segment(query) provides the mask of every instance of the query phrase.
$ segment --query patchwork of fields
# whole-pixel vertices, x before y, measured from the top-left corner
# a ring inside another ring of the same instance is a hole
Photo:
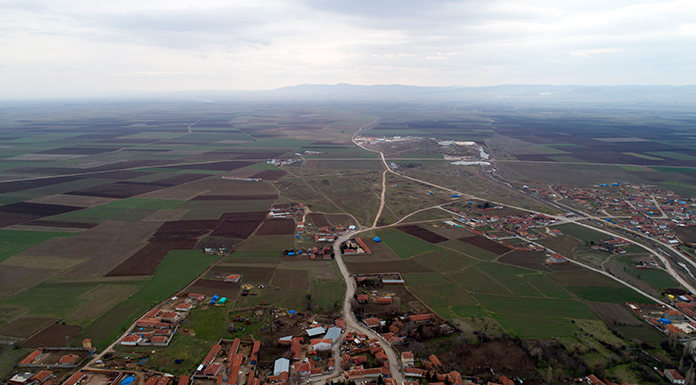
[[[461,229],[436,227],[429,225],[409,225],[394,229],[374,231],[360,235],[371,249],[375,246],[378,255],[344,257],[351,272],[358,274],[400,272],[405,280],[407,288],[436,312],[447,319],[467,319],[471,317],[492,317],[509,333],[525,338],[572,337],[579,329],[574,325],[577,320],[595,320],[599,318],[592,305],[596,303],[622,304],[627,301],[647,303],[651,301],[617,282],[600,274],[572,265],[547,265],[545,252],[515,251]],[[564,231],[584,239],[601,236],[594,232],[559,226]],[[648,278],[661,283],[662,276],[657,274]],[[386,253],[391,253],[393,259],[383,262]],[[382,242],[372,240],[376,235]],[[379,250],[380,245],[388,250]]]

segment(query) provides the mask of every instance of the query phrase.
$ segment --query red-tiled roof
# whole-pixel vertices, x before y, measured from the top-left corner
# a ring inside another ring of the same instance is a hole
[[[42,350],[41,349],[37,349],[31,353],[18,364],[21,365],[28,365],[31,363],[38,357],[42,354]]]

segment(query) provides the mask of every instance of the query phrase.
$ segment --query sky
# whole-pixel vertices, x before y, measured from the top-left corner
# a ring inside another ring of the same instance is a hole
[[[502,0],[265,0],[261,1],[99,0],[0,0],[0,98],[35,98],[95,92],[206,90],[261,90],[301,84],[401,84],[427,86],[484,86],[506,84],[605,85],[696,85],[696,0],[637,0]]]

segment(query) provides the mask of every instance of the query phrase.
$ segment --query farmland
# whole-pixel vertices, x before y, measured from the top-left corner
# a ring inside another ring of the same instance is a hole
[[[651,302],[623,284],[575,265],[546,265],[547,252],[512,250],[506,246],[526,242],[493,225],[528,208],[562,216],[563,211],[524,191],[523,185],[542,190],[559,182],[585,188],[611,182],[654,185],[692,197],[696,146],[686,120],[660,118],[660,113],[614,117],[612,112],[533,110],[485,109],[444,105],[357,104],[347,101],[317,105],[299,103],[257,105],[229,101],[172,108],[157,105],[104,107],[86,105],[36,106],[37,112],[8,107],[0,112],[3,133],[0,137],[0,267],[0,335],[18,339],[27,346],[68,343],[76,347],[82,338],[91,338],[99,349],[111,342],[143,312],[190,285],[189,291],[227,296],[229,305],[195,309],[187,321],[197,336],[177,334],[169,348],[158,348],[153,362],[177,374],[196,365],[216,338],[229,337],[230,311],[267,303],[276,308],[336,315],[346,290],[334,260],[310,261],[306,256],[283,256],[283,250],[316,246],[304,237],[297,238],[294,219],[265,219],[271,205],[303,203],[311,227],[356,225],[371,254],[344,256],[350,274],[401,273],[406,287],[394,286],[391,293],[404,299],[400,307],[435,312],[459,329],[454,336],[422,341],[426,349],[453,341],[450,351],[466,351],[472,366],[501,361],[496,348],[519,354],[516,367],[544,372],[557,363],[531,347],[537,339],[553,339],[563,345],[590,368],[612,354],[598,339],[647,351],[676,366],[659,347],[661,336],[627,310],[625,301]],[[627,246],[625,256],[604,254],[590,248],[609,236],[575,224],[530,228],[530,233],[547,235],[554,228],[563,233],[537,241],[557,252],[602,267],[654,294],[680,285],[662,269],[637,269],[634,263],[649,254]],[[478,212],[475,217],[499,217],[488,226],[469,225],[502,238],[497,241],[442,221],[458,217],[437,205],[468,201],[468,194],[477,196],[476,203],[501,202],[505,207]],[[383,165],[378,154],[353,145],[351,138],[357,129],[373,122],[375,126],[362,134],[382,138],[415,135],[425,139],[377,144],[396,173],[387,173],[384,207],[380,217]],[[495,167],[454,165],[442,155],[457,150],[437,141],[473,141],[489,154]],[[13,350],[1,350],[0,367],[12,367],[20,357]],[[630,378],[625,364],[605,367],[607,375]],[[269,339],[256,324],[237,336]],[[674,229],[687,243],[695,238],[690,226]],[[460,191],[463,197],[408,177]],[[506,333],[526,340],[509,346]],[[240,282],[224,282],[228,274],[241,274]],[[178,356],[188,360],[181,366],[171,363]],[[459,365],[455,359],[442,354],[447,364]],[[249,287],[253,294],[241,296],[241,289]],[[654,344],[647,348],[632,340]],[[614,134],[607,127],[622,127]]]

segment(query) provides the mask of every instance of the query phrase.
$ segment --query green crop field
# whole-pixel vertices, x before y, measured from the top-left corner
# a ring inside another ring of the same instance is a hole
[[[407,286],[414,286],[434,284],[440,284],[444,282],[443,276],[437,273],[405,273],[401,275]]]
[[[543,317],[505,314],[494,314],[493,316],[497,322],[511,334],[523,338],[547,338],[572,337],[573,333],[579,330],[569,319],[563,318]]]
[[[130,327],[133,322],[153,306],[152,301],[132,298],[130,298],[113,307],[98,318],[75,339],[80,341],[80,338],[88,338],[92,339],[95,346],[102,349],[106,347]]]
[[[400,231],[391,229],[389,230],[377,232],[377,236],[393,251],[402,259],[406,259],[427,252],[439,250],[440,248]]]
[[[133,298],[154,301],[152,302],[160,301],[177,292],[203,273],[211,264],[219,259],[219,256],[206,255],[200,250],[172,250],[165,257],[159,265],[155,273],[151,279],[143,288],[133,295]]]
[[[82,297],[100,284],[98,283],[88,282],[86,283],[43,283],[5,299],[0,300],[0,305],[13,307],[26,308],[28,311],[27,315],[33,317],[47,317],[64,318],[76,311],[90,301]]]
[[[476,266],[471,266],[460,272],[445,274],[448,278],[470,292],[477,294],[490,294],[508,295],[513,294],[501,284],[483,272]]]
[[[271,264],[276,265],[280,263],[282,251],[278,250],[237,250],[224,259],[220,264],[222,265],[231,264],[245,264],[249,263],[254,264]]]
[[[455,240],[450,240],[437,244],[443,247],[449,248],[468,256],[474,258],[478,260],[487,261],[491,261],[499,257],[498,255],[461,241]]]
[[[335,303],[341,304],[345,293],[345,284],[343,280],[335,280],[333,281],[318,281],[311,283],[310,291],[312,296],[311,298],[313,302],[319,305],[327,307],[333,307]]]
[[[455,306],[473,306],[477,304],[476,300],[472,296],[456,285],[448,282],[439,284],[419,285],[415,286],[407,285],[411,291],[427,304],[432,307]]]
[[[560,286],[551,280],[545,275],[541,274],[535,274],[533,275],[525,275],[524,280],[529,283],[542,294],[546,297],[557,298],[573,298],[570,294]]]
[[[509,297],[478,294],[473,296],[488,310],[495,313],[509,314],[530,315],[545,317],[595,319],[594,313],[585,305],[579,301],[560,299],[527,298],[519,297]]]
[[[631,289],[623,286],[619,287],[589,286],[567,286],[566,289],[581,299],[590,301],[616,303],[634,302],[643,303],[652,303],[653,301],[643,296]]]
[[[632,267],[630,267],[625,270],[633,276],[647,283],[653,287],[658,289],[671,288],[675,288],[680,286],[666,271],[657,269],[639,269]]]
[[[413,258],[418,262],[435,270],[443,273],[460,271],[461,270],[476,263],[477,261],[462,254],[449,249],[447,249],[422,254]]]
[[[187,201],[176,207],[178,209],[190,209],[181,219],[184,220],[207,219],[218,219],[222,213],[252,212],[267,211],[274,202],[273,200],[239,200],[235,201]]]
[[[595,231],[579,225],[571,223],[567,223],[569,224],[564,224],[552,227],[555,229],[559,229],[562,233],[575,237],[583,242],[597,242],[604,239],[611,238],[609,235]]]
[[[69,237],[74,235],[73,233],[59,232],[20,231],[16,230],[0,230],[0,262],[34,245],[55,237]]]
[[[691,155],[670,151],[658,151],[654,152],[649,152],[649,154],[664,158],[674,159],[678,160],[682,160],[691,161],[696,160],[696,157]]]
[[[516,295],[523,296],[537,297],[543,295],[523,278],[530,274],[536,274],[535,271],[508,265],[504,265],[496,263],[486,262],[481,262],[476,266],[482,271],[495,280],[510,291]]]

